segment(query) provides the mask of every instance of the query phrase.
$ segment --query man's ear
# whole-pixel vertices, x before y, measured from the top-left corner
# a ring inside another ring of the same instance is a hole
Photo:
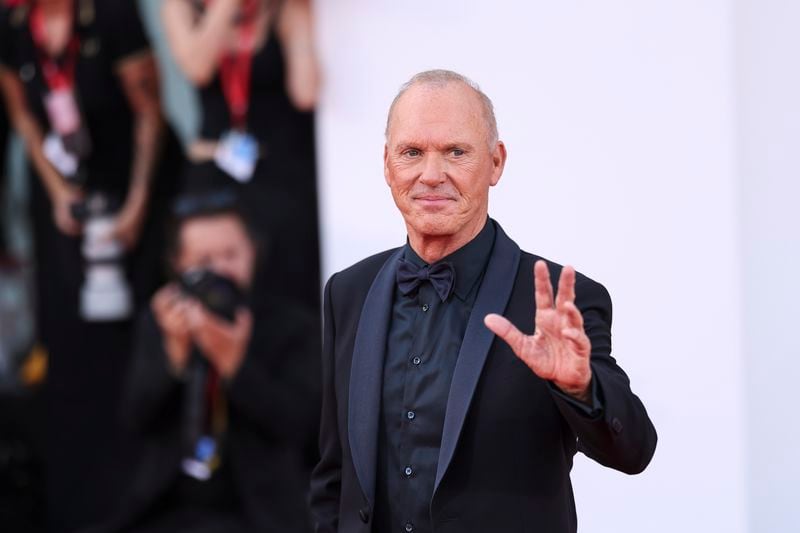
[[[388,160],[388,142],[384,146],[384,152],[383,156],[384,166],[384,175],[386,183],[391,187],[390,175],[389,171]]]
[[[492,153],[493,171],[490,183],[491,186],[497,185],[502,175],[507,157],[507,151],[503,141],[498,140]]]

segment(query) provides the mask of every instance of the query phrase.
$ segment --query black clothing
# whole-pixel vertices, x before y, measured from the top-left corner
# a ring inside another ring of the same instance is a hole
[[[86,161],[88,178],[87,189],[101,190],[124,194],[127,189],[130,174],[131,148],[133,144],[133,115],[116,72],[119,62],[138,53],[149,51],[149,46],[134,3],[124,0],[75,0],[75,31],[80,41],[81,49],[75,71],[75,90],[84,122],[88,128],[92,146],[91,157]],[[7,27],[1,29],[7,33],[8,51],[1,61],[19,76],[24,85],[28,106],[45,133],[51,130],[42,99],[49,89],[41,70],[35,45],[29,29],[29,5],[24,5],[11,11]],[[90,20],[80,14],[89,5],[94,13]]]
[[[422,283],[416,293],[405,295],[398,285],[395,291],[384,366],[377,472],[377,491],[375,517],[377,531],[389,533],[403,533],[407,524],[413,525],[414,531],[427,533],[432,532],[429,510],[429,504],[433,491],[448,394],[460,346],[483,273],[494,243],[495,231],[493,223],[487,223],[474,240],[437,263],[451,262],[455,270],[455,283],[453,293],[445,302],[441,301],[431,283]],[[426,264],[407,243],[403,259],[423,268]]]
[[[5,206],[5,197],[7,184],[6,175],[6,162],[8,142],[9,126],[8,117],[4,103],[0,101],[0,205]],[[7,56],[9,52],[8,38],[6,32],[0,31],[0,69],[3,63],[3,58]],[[6,251],[6,241],[7,237],[5,226],[5,217],[0,213],[0,258]],[[8,12],[6,7],[0,5],[0,28],[5,28],[6,20]]]
[[[6,177],[6,161],[9,125],[4,104],[0,104],[0,206],[5,207],[5,197],[7,184]],[[5,216],[0,213],[0,258],[6,251],[6,241]],[[2,43],[0,43],[0,50],[2,50]]]
[[[577,531],[575,505],[569,476],[574,454],[579,450],[601,464],[630,474],[641,472],[653,457],[657,436],[641,401],[630,390],[628,378],[610,355],[611,301],[605,288],[581,274],[576,275],[576,305],[584,317],[584,328],[592,344],[591,365],[601,410],[593,417],[567,400],[520,361],[505,342],[496,338],[482,323],[487,313],[502,313],[525,334],[532,334],[535,311],[533,265],[539,257],[523,252],[496,224],[495,242],[463,336],[448,393],[433,492],[429,502],[432,526],[437,533],[521,532],[560,533]],[[321,460],[312,474],[311,505],[317,533],[383,533],[375,523],[382,384],[396,287],[395,264],[404,251],[400,248],[380,253],[332,276],[325,289],[323,351],[323,404],[320,435]],[[562,266],[547,262],[555,290]]]
[[[244,206],[263,240],[264,256],[258,276],[256,293],[268,293],[288,299],[297,299],[318,313],[320,307],[320,279],[314,119],[313,113],[297,111],[292,104],[285,88],[285,67],[282,49],[275,30],[271,28],[265,44],[253,54],[249,109],[247,116],[247,132],[258,140],[262,154],[248,183],[240,184],[211,162],[190,165],[185,174],[183,187],[189,189],[233,187],[239,190]],[[218,74],[208,86],[198,88],[203,112],[200,138],[216,140],[231,127],[230,115]]]
[[[130,347],[131,322],[88,323],[79,315],[80,289],[85,277],[80,238],[66,237],[54,226],[51,201],[33,167],[29,164],[31,181],[30,198],[37,294],[37,335],[49,354],[46,391],[48,445],[47,456],[48,517],[51,531],[63,533],[103,518],[123,486],[127,458],[132,455],[131,444],[121,439],[117,429],[117,409],[122,373],[127,364]],[[150,49],[134,2],[127,0],[75,0],[74,22],[80,45],[75,72],[75,92],[93,148],[85,163],[87,171],[86,191],[101,191],[122,201],[127,193],[134,157],[134,116],[117,72],[120,63]],[[126,268],[136,304],[147,302],[153,290],[163,281],[163,224],[182,162],[182,149],[170,130],[160,145],[161,158],[152,178],[149,208],[136,248],[126,255]],[[28,106],[44,134],[52,130],[42,100],[48,86],[43,78],[29,27],[30,2],[9,10],[0,31],[6,43],[0,61],[22,81]],[[75,490],[75,480],[81,480],[81,490]]]
[[[136,337],[137,343],[125,390],[124,417],[132,429],[146,440],[145,451],[117,518],[102,530],[119,532],[192,531],[195,522],[216,531],[281,531],[301,533],[310,529],[306,503],[306,494],[312,461],[306,453],[315,441],[319,407],[318,318],[295,307],[285,306],[279,309],[266,308],[254,310],[253,334],[242,366],[224,389],[227,400],[227,429],[224,435],[225,448],[220,469],[214,473],[223,477],[215,488],[203,488],[183,475],[180,467],[184,452],[181,432],[185,383],[170,371],[161,332],[150,311],[143,312]],[[238,524],[240,529],[225,530],[222,524]],[[228,491],[228,495],[220,495],[220,488]]]

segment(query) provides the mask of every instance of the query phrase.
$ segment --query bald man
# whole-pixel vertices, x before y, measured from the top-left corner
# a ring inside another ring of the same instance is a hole
[[[658,437],[641,401],[631,392],[628,378],[610,355],[611,300],[604,287],[579,273],[521,250],[488,215],[489,188],[499,183],[508,154],[499,139],[491,101],[472,81],[452,71],[429,71],[418,74],[402,87],[388,113],[383,173],[408,231],[406,245],[374,255],[331,277],[326,286],[323,361],[324,394],[320,440],[321,459],[312,476],[312,513],[318,533],[574,532],[578,528],[569,473],[577,450],[603,465],[631,474],[642,472],[652,458]]]

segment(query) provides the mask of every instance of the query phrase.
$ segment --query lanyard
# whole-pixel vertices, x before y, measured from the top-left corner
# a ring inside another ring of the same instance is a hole
[[[220,383],[220,376],[214,368],[210,366],[206,386],[206,417],[205,426],[217,439],[221,438],[225,432],[227,427],[227,407],[225,395]]]
[[[227,52],[222,56],[220,64],[220,79],[223,93],[229,109],[233,129],[244,130],[246,126],[246,120],[249,107],[251,86],[250,86],[253,51],[253,39],[255,31],[255,18],[258,4],[256,0],[245,0],[242,9],[242,18],[238,31],[238,45],[236,50]]]
[[[74,84],[76,66],[80,48],[79,37],[73,33],[66,49],[65,58],[62,66],[46,52],[46,31],[43,11],[38,3],[34,3],[30,13],[29,22],[30,30],[37,52],[41,69],[50,91],[68,90],[73,88]]]

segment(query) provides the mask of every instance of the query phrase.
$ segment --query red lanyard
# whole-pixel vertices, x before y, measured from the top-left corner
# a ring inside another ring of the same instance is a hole
[[[235,129],[242,130],[246,129],[246,119],[249,107],[251,86],[250,87],[253,52],[252,38],[255,32],[255,18],[257,6],[257,0],[245,0],[242,10],[243,19],[238,30],[238,46],[236,50],[224,54],[220,63],[220,79],[223,92],[230,112],[232,125]]]
[[[65,59],[62,66],[46,52],[46,31],[44,17],[41,7],[38,3],[34,3],[29,15],[29,25],[32,37],[38,53],[40,66],[44,77],[51,91],[70,89],[74,86],[75,70],[80,48],[79,37],[74,33],[67,45]]]

